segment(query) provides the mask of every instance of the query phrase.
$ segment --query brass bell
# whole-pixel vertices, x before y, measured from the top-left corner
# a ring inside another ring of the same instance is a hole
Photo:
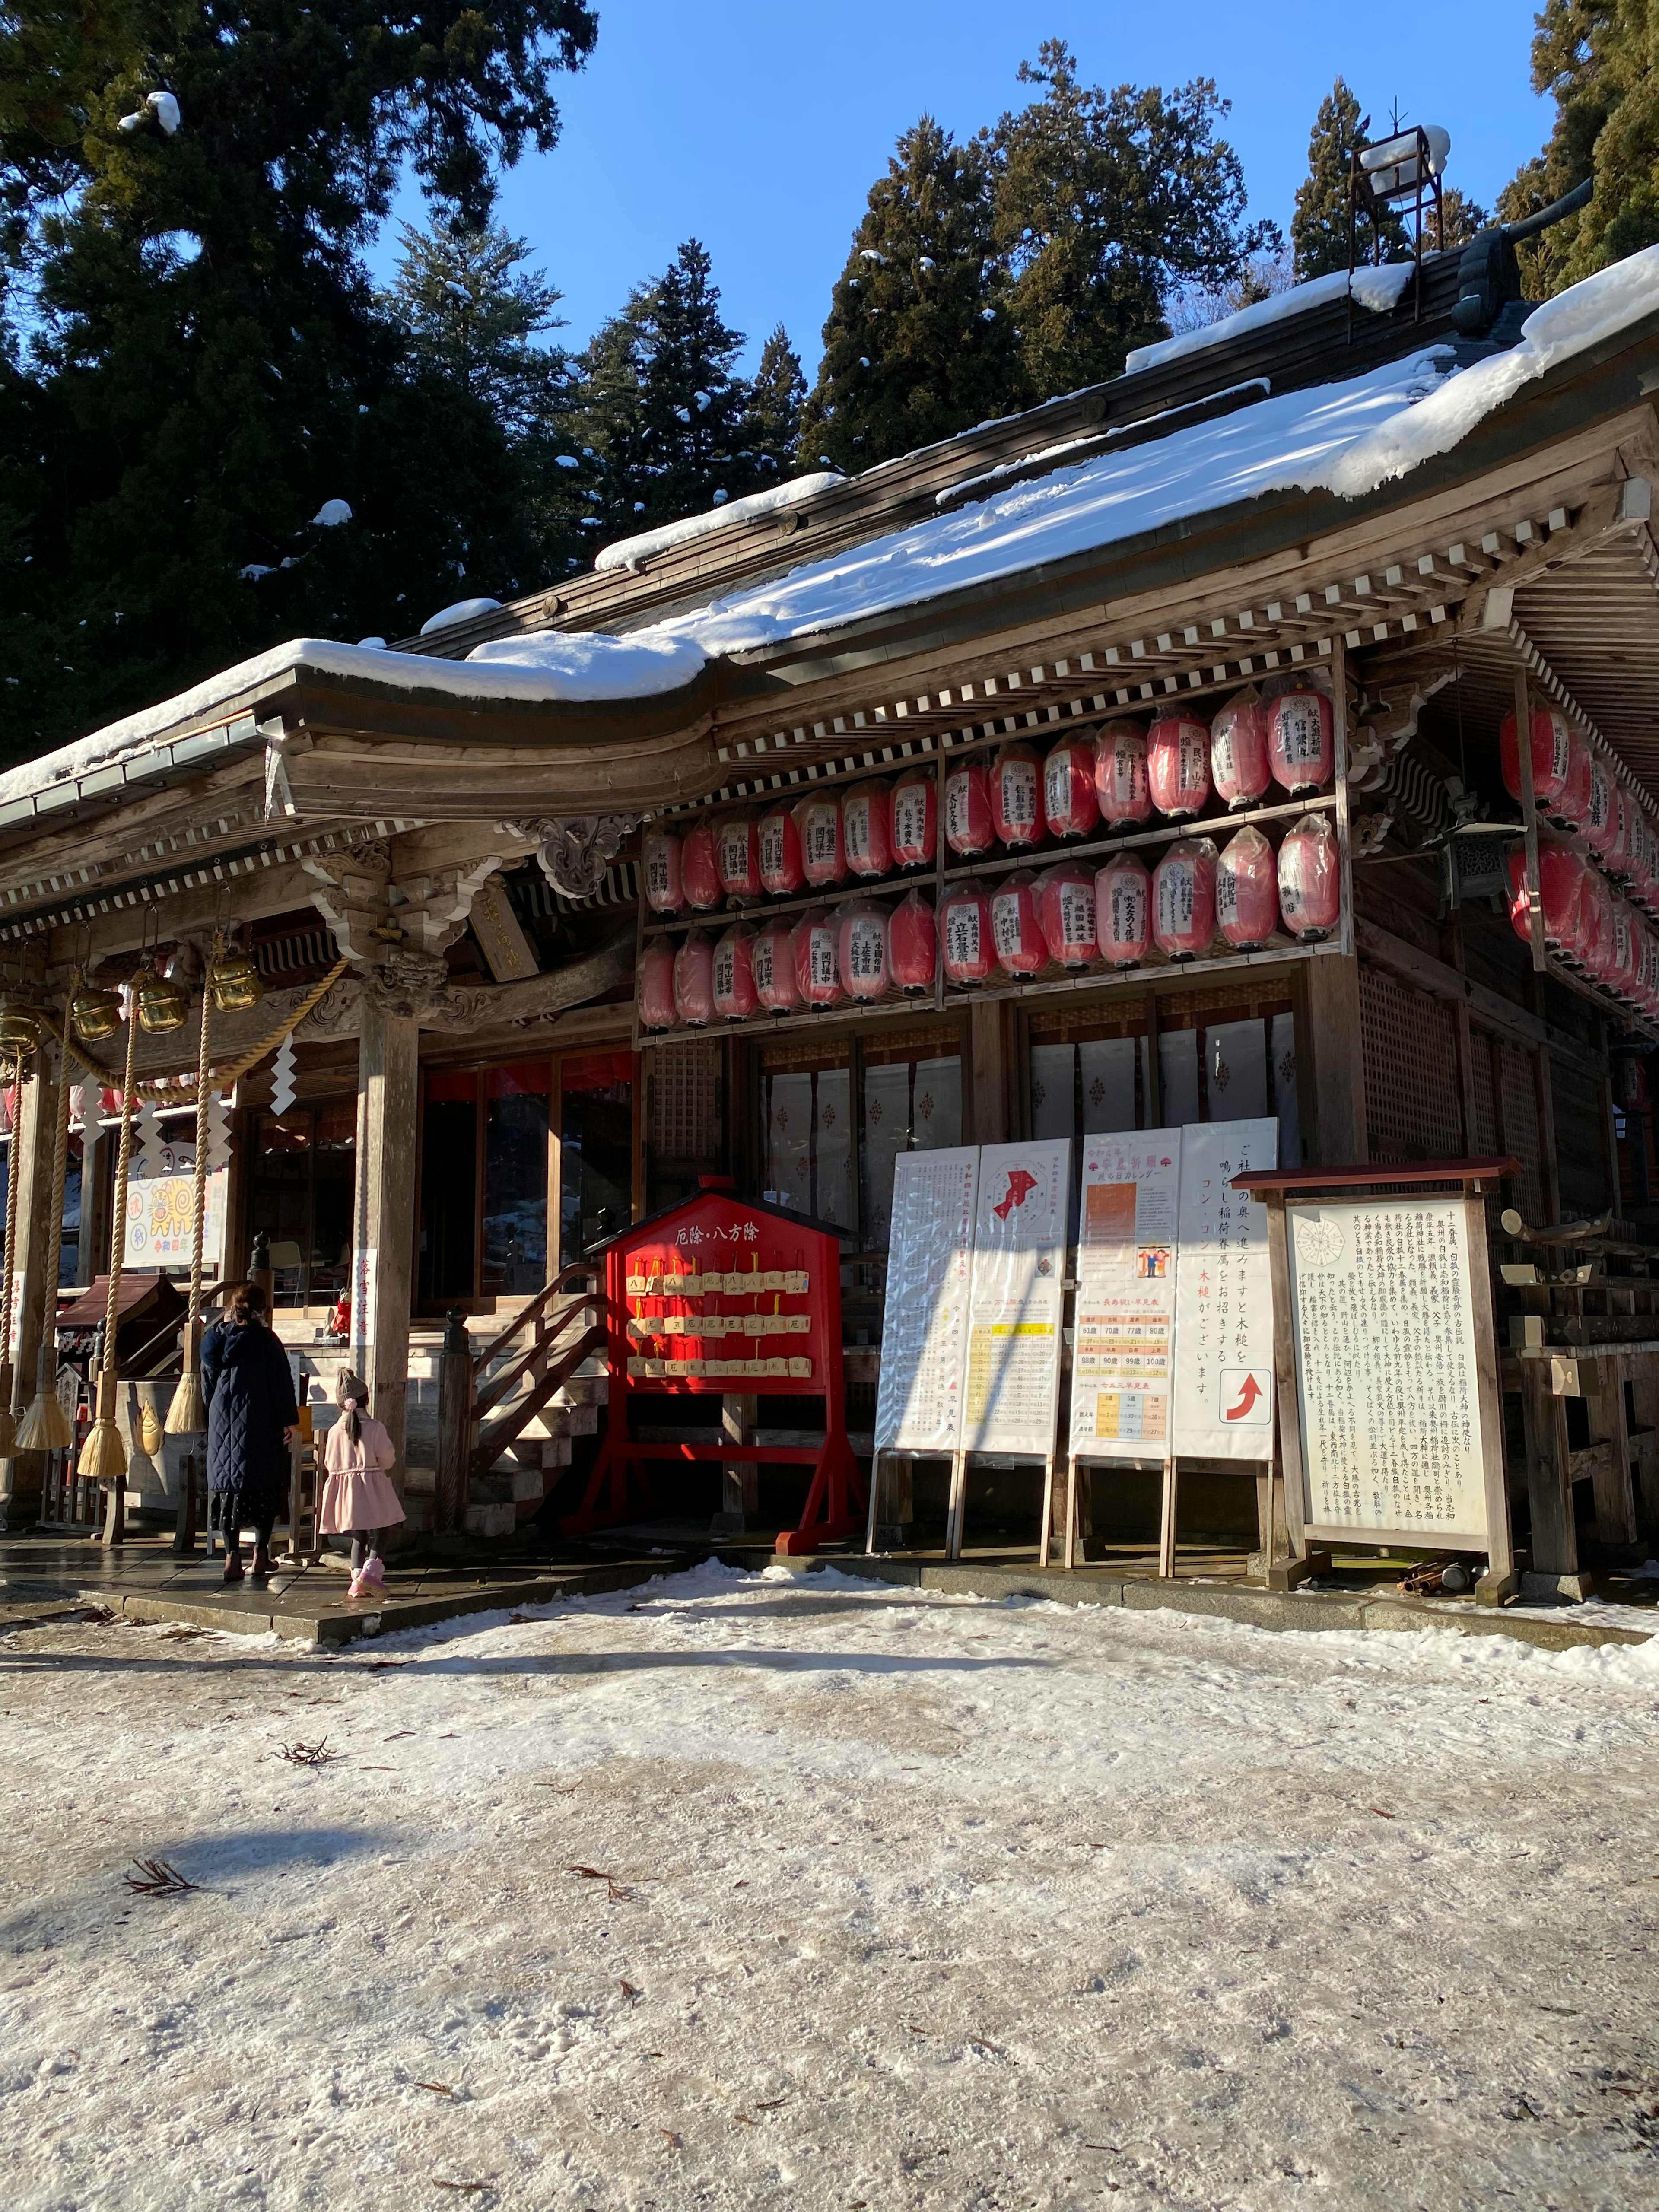
[[[39,1010],[22,999],[9,997],[0,1000],[0,1054],[16,1060],[26,1057],[39,1048],[42,1031],[42,1018]]]
[[[120,1026],[124,1016],[118,991],[88,986],[75,994],[71,1002],[71,1016],[75,1033],[84,1044],[94,1045],[108,1039]]]
[[[257,1005],[264,994],[264,986],[251,956],[245,951],[231,947],[212,962],[208,972],[208,981],[216,1010],[222,1014],[248,1010]]]
[[[166,1035],[182,1027],[188,1016],[188,998],[180,985],[157,973],[147,961],[141,968],[136,979],[137,1009],[139,1023],[148,1035]]]

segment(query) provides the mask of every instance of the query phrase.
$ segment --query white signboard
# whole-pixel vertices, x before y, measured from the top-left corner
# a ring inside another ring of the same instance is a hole
[[[963,1448],[968,1451],[1048,1455],[1053,1452],[1057,1414],[1071,1145],[1067,1139],[983,1147],[980,1153]]]
[[[1177,1455],[1259,1461],[1273,1456],[1273,1328],[1267,1207],[1231,1187],[1234,1176],[1277,1168],[1278,1125],[1274,1119],[1252,1119],[1189,1126],[1182,1131],[1176,1310],[1174,1449]]]
[[[1286,1207],[1292,1324],[1306,1491],[1306,1520],[1310,1535],[1399,1536],[1446,1548],[1487,1549],[1487,1529],[1472,1287],[1462,1199],[1413,1198]]]
[[[1168,1129],[1086,1137],[1084,1141],[1070,1450],[1085,1459],[1162,1459],[1170,1450],[1172,1341],[1176,1304],[1176,1251],[1182,1132]]]
[[[961,1447],[973,1241],[980,1153],[975,1147],[902,1153],[896,1158],[874,1444],[876,1451],[908,1450],[952,1455]]]

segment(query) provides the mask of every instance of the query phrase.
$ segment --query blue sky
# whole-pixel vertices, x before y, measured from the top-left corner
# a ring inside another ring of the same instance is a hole
[[[1164,0],[1164,5],[1070,4],[1070,0],[832,0],[822,9],[785,0],[599,0],[599,41],[586,71],[559,84],[564,137],[551,156],[528,158],[504,180],[501,213],[564,294],[565,343],[580,345],[636,283],[661,271],[689,234],[708,246],[729,322],[749,334],[750,360],[774,323],[783,320],[811,374],[830,290],[869,190],[899,133],[926,108],[963,137],[1030,97],[1016,69],[1050,34],[1068,40],[1087,82],[1171,83],[1209,75],[1234,107],[1227,129],[1243,159],[1254,213],[1287,223],[1316,105],[1341,72],[1379,124],[1396,99],[1407,119],[1443,123],[1453,137],[1449,177],[1484,205],[1543,142],[1554,110],[1529,87],[1533,8],[1513,0],[1392,0],[1385,9],[1327,0]],[[374,260],[389,266],[389,240]]]

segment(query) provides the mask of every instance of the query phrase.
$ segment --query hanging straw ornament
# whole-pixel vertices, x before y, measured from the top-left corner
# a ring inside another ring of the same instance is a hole
[[[210,1035],[213,994],[210,988],[203,994],[199,1030],[195,1152],[192,1188],[192,1244],[189,1298],[181,1376],[165,1418],[165,1432],[176,1435],[197,1435],[207,1430],[207,1413],[200,1381],[201,1316],[206,1192],[210,1137]],[[212,958],[216,963],[222,952],[222,937],[216,935]]]
[[[3,1246],[3,1262],[0,1268],[0,1325],[4,1327],[4,1342],[0,1355],[0,1460],[13,1456],[15,1422],[13,1401],[12,1320],[21,1147],[21,1112],[23,1073],[22,1055],[20,1052],[12,1062],[11,1123],[8,1148],[8,1193]]]
[[[56,1390],[58,1357],[55,1316],[59,1269],[71,1099],[69,1083],[69,1051],[74,1021],[73,1006],[82,978],[76,975],[65,996],[58,1065],[58,1101],[45,1271],[46,1307],[38,1354],[35,1395],[15,1435],[17,1450],[64,1450],[73,1443],[73,1424]]]
[[[81,1478],[112,1484],[125,1475],[128,1456],[116,1422],[118,1304],[125,1250],[128,1185],[135,1104],[135,1065],[140,989],[149,963],[146,957],[130,988],[127,1012],[127,1038],[118,1141],[112,1205],[111,1258],[101,1365],[99,1376],[94,1420],[82,1449],[76,1469]]]

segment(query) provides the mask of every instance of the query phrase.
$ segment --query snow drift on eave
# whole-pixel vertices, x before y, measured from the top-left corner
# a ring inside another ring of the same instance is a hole
[[[1129,352],[1126,359],[1125,374],[1133,374],[1167,364],[1322,306],[1346,299],[1351,289],[1356,304],[1374,313],[1391,313],[1415,272],[1414,261],[1358,268],[1352,274],[1339,270],[1269,296],[1213,323]]]

